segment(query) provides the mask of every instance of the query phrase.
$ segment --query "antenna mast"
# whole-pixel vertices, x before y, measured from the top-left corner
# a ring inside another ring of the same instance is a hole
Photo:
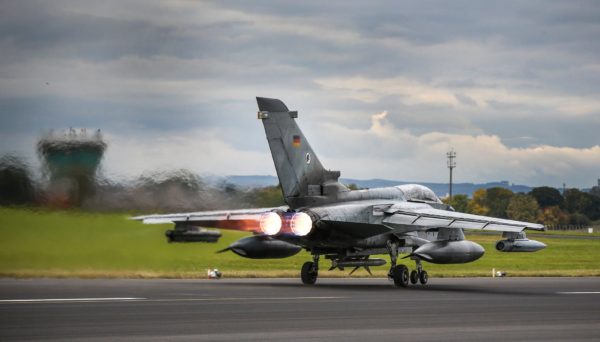
[[[449,195],[450,201],[452,198],[452,193],[453,177],[452,179],[453,173],[453,168],[457,167],[456,166],[456,160],[455,162],[456,154],[456,153],[452,147],[451,149],[447,154],[447,166],[449,169]]]

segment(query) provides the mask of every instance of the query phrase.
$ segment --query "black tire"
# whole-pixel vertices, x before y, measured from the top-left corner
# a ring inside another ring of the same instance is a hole
[[[419,280],[422,285],[423,285],[427,284],[428,280],[428,273],[424,270],[423,269],[419,275]]]
[[[412,270],[410,274],[410,283],[413,284],[417,284],[417,283],[419,280],[419,274],[416,270]]]
[[[315,284],[317,279],[318,273],[319,272],[315,271],[315,267],[314,262],[309,262],[304,263],[301,270],[301,279],[303,284],[309,285],[313,285]]]
[[[408,268],[404,265],[397,265],[394,269],[393,276],[395,285],[401,287],[407,287],[409,282],[409,275]]]

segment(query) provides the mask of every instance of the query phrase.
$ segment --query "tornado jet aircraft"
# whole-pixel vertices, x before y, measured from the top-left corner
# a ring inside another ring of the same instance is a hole
[[[503,236],[495,245],[497,250],[505,252],[534,252],[545,247],[544,243],[527,239],[525,229],[544,230],[543,225],[456,212],[452,207],[443,203],[429,188],[415,184],[352,191],[339,182],[340,172],[325,169],[297,124],[298,112],[289,110],[281,100],[257,97],[258,119],[262,122],[275,167],[281,186],[286,206],[267,208],[197,212],[140,216],[133,218],[147,223],[173,223],[175,228],[171,235],[183,237],[187,231],[195,231],[200,227],[240,230],[254,233],[254,235],[240,239],[221,252],[230,251],[242,257],[260,259],[289,257],[304,249],[312,254],[312,259],[304,263],[300,271],[302,283],[309,285],[316,284],[321,261],[327,260],[330,270],[358,269],[363,267],[371,274],[370,267],[386,265],[387,260],[371,256],[388,254],[391,262],[388,277],[399,287],[428,282],[428,275],[422,263],[457,264],[475,261],[484,254],[484,248],[476,243],[465,239],[464,230],[499,232]],[[414,261],[415,266],[411,272],[407,266],[398,263],[400,256],[406,254],[401,258]]]

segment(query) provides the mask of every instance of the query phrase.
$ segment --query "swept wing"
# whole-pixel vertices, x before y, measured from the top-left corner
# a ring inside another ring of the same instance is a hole
[[[280,207],[232,210],[208,211],[167,214],[158,214],[133,217],[131,219],[142,221],[146,224],[156,224],[173,223],[177,225],[196,226],[227,229],[264,233],[270,235],[276,234],[281,227],[281,219],[279,213],[286,211],[289,207],[284,206]],[[277,232],[273,231],[277,228]]]
[[[490,217],[486,216],[469,214],[432,208],[427,205],[412,205],[408,204],[397,207],[392,206],[384,212],[390,216],[381,221],[384,224],[396,228],[403,228],[407,230],[424,230],[436,228],[455,228],[486,231],[513,232],[520,232],[525,229],[538,230],[544,230],[544,226],[540,224]]]

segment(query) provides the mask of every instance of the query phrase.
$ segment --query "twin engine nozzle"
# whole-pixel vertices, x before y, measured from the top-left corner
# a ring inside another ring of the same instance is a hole
[[[259,221],[259,225],[260,229],[264,234],[272,236],[282,232],[290,232],[298,236],[305,236],[312,230],[313,224],[312,220],[309,215],[303,212],[289,213],[283,213],[280,215],[275,212],[269,212],[261,215]]]

